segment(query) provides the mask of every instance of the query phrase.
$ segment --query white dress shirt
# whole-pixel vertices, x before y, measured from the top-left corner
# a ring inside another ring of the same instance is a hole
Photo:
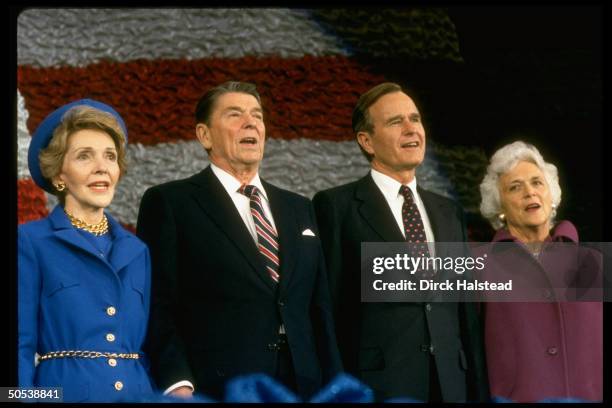
[[[382,193],[390,208],[397,225],[403,236],[405,237],[404,227],[402,217],[402,207],[404,202],[404,198],[399,191],[402,184],[396,180],[376,170],[371,169],[371,175],[375,183]],[[421,216],[429,249],[430,256],[435,256],[435,249],[432,243],[436,241],[427,212],[423,203],[417,190],[417,182],[415,176],[412,181],[407,185],[412,192],[416,204]]]

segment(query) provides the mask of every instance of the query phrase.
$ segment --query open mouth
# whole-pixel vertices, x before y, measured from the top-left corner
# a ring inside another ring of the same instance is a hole
[[[415,148],[419,147],[420,143],[417,141],[412,141],[410,142],[406,142],[401,144],[401,147],[404,148]]]
[[[242,144],[252,145],[256,145],[257,143],[257,138],[253,137],[246,137],[241,139],[240,139],[239,143]]]
[[[108,182],[95,182],[93,183],[88,184],[88,185],[89,188],[95,191],[105,191],[109,189],[110,183]]]
[[[531,212],[529,211],[535,211],[541,208],[541,205],[537,203],[532,203],[534,204],[529,204],[529,205],[525,207],[525,211]]]

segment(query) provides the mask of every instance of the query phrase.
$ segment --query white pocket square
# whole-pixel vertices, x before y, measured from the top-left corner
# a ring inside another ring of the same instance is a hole
[[[303,237],[304,236],[313,236],[314,238],[315,234],[309,229],[307,229],[302,232]]]

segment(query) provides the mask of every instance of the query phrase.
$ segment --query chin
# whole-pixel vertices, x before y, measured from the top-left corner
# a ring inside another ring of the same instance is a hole
[[[257,157],[246,157],[243,159],[243,163],[249,165],[254,165],[260,163],[262,160],[262,156],[258,155]]]
[[[403,160],[403,164],[407,167],[413,167],[413,168],[418,166],[423,162],[424,158],[424,156],[419,154],[413,154]]]
[[[100,198],[93,200],[91,200],[91,205],[96,207],[99,208],[106,208],[111,204],[113,197],[109,197],[111,198],[107,198],[101,199]]]
[[[106,202],[102,203],[98,203],[92,204],[96,207],[101,209],[105,209],[112,203],[110,202]]]
[[[422,162],[422,160],[411,160],[409,161],[405,161],[400,167],[403,169],[408,170],[412,170],[419,166]]]
[[[547,227],[548,225],[548,220],[544,220],[542,221],[535,221],[527,222],[526,224],[528,227],[535,228]]]

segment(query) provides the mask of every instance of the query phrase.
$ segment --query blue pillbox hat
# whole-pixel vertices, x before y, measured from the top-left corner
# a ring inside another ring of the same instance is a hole
[[[49,192],[53,192],[53,188],[49,182],[43,177],[40,167],[39,157],[40,151],[48,146],[57,127],[61,123],[64,116],[70,109],[79,106],[89,106],[113,115],[123,130],[127,142],[127,128],[121,116],[111,107],[101,102],[90,99],[81,99],[62,106],[51,113],[42,121],[34,133],[31,140],[28,152],[28,166],[32,178],[38,186]]]

